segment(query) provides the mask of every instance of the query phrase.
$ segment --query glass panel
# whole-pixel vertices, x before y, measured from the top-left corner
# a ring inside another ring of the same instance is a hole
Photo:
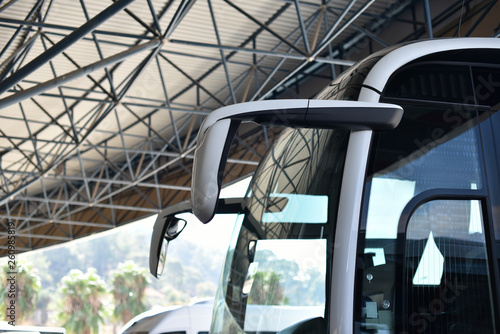
[[[325,306],[326,240],[261,240],[256,243],[255,258],[249,267],[242,294],[248,295],[244,326],[245,332],[258,332],[262,330],[276,332],[295,323],[298,318],[304,319],[324,316]]]
[[[490,195],[493,229],[495,237],[495,246],[498,266],[500,267],[500,171],[500,145],[497,144],[500,143],[500,112],[497,111],[492,113],[491,119],[491,127],[483,127],[482,129],[489,140],[484,143],[485,151],[485,159],[490,171],[488,177]]]
[[[408,201],[416,195],[424,191],[437,188],[460,189],[477,189],[482,187],[482,171],[480,164],[478,130],[468,118],[473,120],[473,114],[450,113],[447,117],[451,117],[461,126],[454,129],[443,114],[440,121],[436,110],[421,108],[417,111],[413,107],[405,108],[405,121],[396,130],[386,134],[381,134],[378,139],[379,144],[376,148],[376,157],[373,167],[381,169],[374,170],[368,206],[367,227],[367,238],[371,238],[375,232],[378,238],[395,238],[397,233],[397,227],[400,215]],[[423,123],[414,119],[408,119],[416,117],[423,121],[430,118],[437,118],[434,123]]]
[[[396,333],[396,314],[399,306],[395,306],[396,293],[402,293],[396,289],[397,264],[403,254],[397,249],[398,228],[402,212],[411,199],[423,192],[433,189],[483,189],[484,179],[476,111],[465,109],[449,109],[433,106],[404,105],[405,113],[402,122],[395,130],[374,135],[372,157],[369,165],[358,249],[358,266],[356,298],[355,327],[357,333],[376,332]],[[429,231],[422,237],[428,244],[425,260],[415,278],[417,285],[430,285],[441,277],[439,269],[442,264],[439,257],[439,247],[433,245],[439,235]],[[478,221],[477,217],[473,217],[468,231],[482,233],[482,228]],[[425,270],[429,265],[437,267],[431,274]],[[410,281],[414,280],[415,272]]]
[[[474,88],[477,104],[490,106],[494,110],[498,110],[500,107],[500,98],[499,94],[500,84],[500,68],[482,67],[473,67],[472,71],[474,80]]]
[[[469,66],[463,65],[429,64],[421,64],[407,68],[403,71],[395,75],[384,92],[387,97],[444,102],[449,102],[467,104],[474,104],[474,93]]]
[[[349,132],[343,130],[287,129],[269,151],[253,178],[245,204],[245,211],[229,250],[223,275],[217,295],[211,333],[274,333],[302,320],[325,316],[328,275],[333,253],[333,241],[341,181]]]
[[[388,47],[373,54],[346,70],[318,94],[314,99],[335,100],[357,100],[361,89],[368,74],[376,63],[387,54],[400,46],[401,45],[395,45],[397,46]]]
[[[494,333],[492,301],[486,245],[480,201],[476,200],[446,200],[440,200],[427,203],[418,208],[412,216],[407,227],[405,259],[405,284],[403,288],[404,303],[407,308],[406,312],[405,330],[409,333]]]

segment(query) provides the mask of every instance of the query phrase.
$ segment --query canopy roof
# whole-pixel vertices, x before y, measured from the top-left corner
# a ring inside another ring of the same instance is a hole
[[[159,212],[164,208],[189,197],[191,170],[196,131],[205,115],[222,106],[245,101],[278,98],[311,98],[342,71],[358,60],[377,50],[403,41],[444,36],[498,36],[499,4],[488,1],[404,1],[386,0],[339,1],[265,0],[248,1],[226,0],[119,0],[106,2],[94,0],[11,0],[0,3],[0,216],[0,256],[7,253],[8,222],[16,223],[16,252],[27,251],[70,240],[113,228]],[[238,134],[231,152],[225,182],[234,180],[253,171],[279,130],[261,127],[246,127]]]

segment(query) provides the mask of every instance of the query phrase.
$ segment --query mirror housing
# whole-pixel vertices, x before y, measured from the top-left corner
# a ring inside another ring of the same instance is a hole
[[[199,129],[193,167],[192,186],[192,206],[194,215],[203,223],[208,223],[213,217],[215,213],[222,183],[223,175],[230,147],[240,122],[254,122],[264,125],[315,128],[341,128],[353,130],[361,130],[382,131],[395,129],[403,116],[403,110],[400,106],[389,104],[353,101],[296,99],[298,100],[271,100],[250,102],[232,105],[215,110],[207,116]]]
[[[166,258],[168,246],[170,241],[176,238],[183,230],[187,224],[187,221],[183,219],[177,218],[175,216],[166,218],[164,237],[158,259],[157,271],[156,272],[156,277],[159,278],[163,272],[166,262]]]
[[[150,248],[150,272],[154,277],[159,278],[163,271],[164,266],[166,262],[166,254],[169,242],[177,237],[188,223],[183,219],[174,216],[184,213],[192,213],[191,201],[187,200],[176,204],[165,209],[158,215],[154,225],[153,230]],[[217,213],[226,214],[238,213],[242,212],[244,198],[228,198],[219,200]]]
[[[247,257],[250,263],[254,262],[256,250],[257,240],[251,240],[248,242]]]
[[[191,203],[188,201],[184,201],[163,210],[157,217],[153,229],[150,251],[150,271],[153,276],[157,278],[161,277],[166,260],[166,254],[169,242],[177,237],[182,231],[186,225],[186,221],[175,217],[176,214],[185,213],[191,213]],[[184,226],[179,226],[179,224],[184,224]]]

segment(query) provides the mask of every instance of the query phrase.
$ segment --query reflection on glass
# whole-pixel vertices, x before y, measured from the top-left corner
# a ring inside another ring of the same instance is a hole
[[[470,233],[471,217],[477,218],[482,230],[483,224],[480,201],[476,200],[436,200],[424,204],[417,209],[409,220],[406,235],[406,248],[404,261],[405,281],[403,288],[405,315],[405,331],[412,333],[444,333],[453,330],[462,333],[494,333],[491,288],[485,234],[477,232]]]
[[[415,191],[415,181],[403,180],[388,178],[373,178],[371,188],[371,195],[369,199],[366,238],[370,239],[383,238],[396,238],[399,219],[404,208],[414,195]]]
[[[246,197],[245,212],[229,251],[223,275],[217,296],[211,333],[275,333],[299,321],[317,317],[325,318],[327,282],[328,278],[327,264],[332,262],[333,242],[339,195],[349,131],[306,129],[287,129],[268,152],[253,179]]]
[[[249,267],[243,290],[248,296],[244,327],[244,331],[251,332],[264,329],[269,330],[278,330],[296,322],[298,317],[324,317],[325,305],[326,239],[319,240],[261,240],[257,242],[254,260]]]
[[[461,205],[448,207],[448,211],[437,210],[430,214],[431,206],[424,206],[412,220],[417,229],[407,230],[408,243],[404,244],[405,233],[397,233],[405,230],[406,221],[402,213],[412,199],[426,191],[438,193],[440,189],[474,190],[483,188],[484,174],[479,142],[478,115],[474,109],[452,110],[446,107],[403,104],[405,112],[402,122],[395,130],[374,135],[372,155],[368,166],[363,218],[360,230],[361,236],[358,253],[358,264],[361,269],[357,281],[355,325],[360,333],[384,332],[395,333],[402,331],[400,313],[409,296],[398,288],[402,269],[400,263],[402,257],[418,242],[418,256],[411,255],[407,262],[412,268],[405,278],[413,288],[433,289],[443,285],[451,263],[447,251],[439,244],[444,236],[454,237],[458,227],[450,223],[450,219],[460,217],[462,224],[459,228],[463,236],[482,235],[483,231],[480,215],[480,205],[478,201],[471,201]],[[419,332],[420,328],[412,328],[408,333]],[[408,321],[419,321],[418,317]],[[368,280],[366,275],[371,275],[372,279]],[[450,332],[450,328],[441,331]]]
[[[316,223],[323,224],[327,222],[328,204],[328,196],[296,194],[271,194],[270,198],[279,198],[283,203],[281,210],[276,212],[264,212],[262,219],[263,223],[281,222],[304,223]]]
[[[478,132],[478,128],[474,126],[476,114],[472,111],[451,112],[450,110],[441,110],[437,107],[405,106],[405,116],[401,123],[396,130],[390,132],[377,135],[375,161],[372,165],[371,175],[370,194],[368,198],[368,209],[366,238],[396,238],[399,219],[402,212],[407,203],[416,195],[430,189],[482,189],[482,173]],[[448,120],[453,118],[454,122]]]
[[[413,279],[413,285],[439,285],[443,276],[444,262],[444,258],[436,245],[433,235],[431,230],[428,238],[420,260]]]
[[[385,253],[383,248],[365,248],[365,254],[370,255],[373,266],[377,266],[386,264]]]

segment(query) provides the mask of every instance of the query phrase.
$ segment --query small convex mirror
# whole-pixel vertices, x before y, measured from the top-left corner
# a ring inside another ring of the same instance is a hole
[[[248,254],[247,254],[249,262],[252,263],[254,260],[256,248],[257,242],[257,240],[250,240],[248,244]]]
[[[158,259],[156,277],[160,277],[163,272],[166,262],[166,258],[168,245],[171,240],[173,240],[183,231],[187,224],[186,220],[180,218],[174,217],[167,217],[165,223],[165,228],[164,237],[162,240],[161,250]]]

